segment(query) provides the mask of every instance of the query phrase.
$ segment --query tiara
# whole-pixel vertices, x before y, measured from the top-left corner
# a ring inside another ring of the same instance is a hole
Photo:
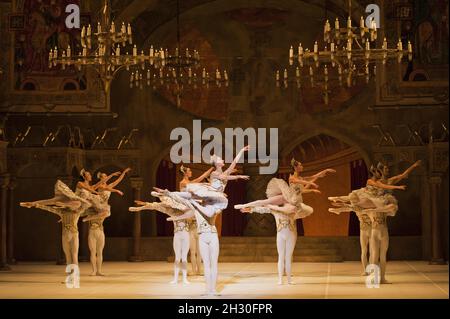
[[[80,173],[79,173],[81,177],[84,177],[84,175],[86,172],[86,171],[83,167],[80,171]]]
[[[97,175],[96,175],[98,179],[101,179],[102,172],[101,171],[97,172]]]
[[[186,169],[188,169],[183,165],[181,165],[180,169],[179,169],[181,173],[185,174],[186,173]]]
[[[211,156],[210,159],[211,164],[215,164],[218,158],[217,155],[216,156],[215,154]]]
[[[381,162],[378,162],[377,167],[377,169],[382,170],[383,170],[386,165]]]

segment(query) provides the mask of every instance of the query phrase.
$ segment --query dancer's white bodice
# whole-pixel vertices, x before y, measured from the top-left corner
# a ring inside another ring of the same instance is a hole
[[[226,184],[226,181],[224,181],[218,178],[211,178],[210,185],[216,190],[220,192],[224,192]]]
[[[217,229],[215,225],[215,221],[216,215],[215,215],[207,221],[204,216],[195,210],[195,212],[194,210],[197,227],[197,231],[199,234],[206,233],[217,233]]]

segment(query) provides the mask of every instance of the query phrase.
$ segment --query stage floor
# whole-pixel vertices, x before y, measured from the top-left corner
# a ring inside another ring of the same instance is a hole
[[[430,265],[424,261],[394,261],[388,263],[387,279],[392,283],[371,289],[365,287],[365,277],[360,276],[361,271],[359,262],[327,263],[294,263],[293,269],[295,285],[277,285],[276,263],[219,263],[219,280],[218,289],[221,294],[218,298],[344,298],[449,298],[449,265]],[[79,289],[68,289],[64,283],[65,277],[65,267],[52,264],[23,263],[13,266],[11,272],[0,272],[0,298],[154,298],[203,298],[204,287],[203,278],[199,276],[190,277],[191,284],[187,285],[180,284],[174,285],[168,284],[172,277],[172,264],[165,262],[145,262],[139,263],[117,262],[106,262],[104,266],[105,277],[90,277],[90,263],[84,263],[80,265],[81,276]]]

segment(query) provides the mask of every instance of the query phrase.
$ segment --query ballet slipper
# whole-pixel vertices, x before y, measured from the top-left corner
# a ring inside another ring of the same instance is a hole
[[[178,283],[178,281],[174,279],[175,280],[170,281],[169,283],[173,285],[177,285]]]
[[[107,276],[105,274],[101,272],[97,272],[97,276],[103,276],[101,277]]]
[[[385,279],[381,279],[380,282],[380,284],[392,284],[392,283],[388,281],[384,278]]]
[[[369,273],[364,271],[361,275],[362,276],[368,276],[369,274]]]
[[[32,203],[28,202],[21,202],[19,205],[22,207],[28,208],[32,208],[34,205]]]

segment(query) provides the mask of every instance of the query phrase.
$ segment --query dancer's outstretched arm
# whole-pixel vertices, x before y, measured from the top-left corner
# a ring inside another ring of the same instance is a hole
[[[61,214],[60,210],[53,208],[55,207],[49,206],[48,206],[40,204],[37,204],[33,207],[50,212],[62,218],[62,214]]]
[[[81,182],[78,182],[77,187],[79,187],[87,190],[92,193],[97,195],[99,194],[91,185],[87,185]]]
[[[240,150],[240,151],[236,156],[233,161],[230,165],[223,173],[223,174],[227,175],[231,175],[235,168],[235,167],[240,159],[244,153],[250,149],[250,146],[248,145],[246,146]]]
[[[391,184],[395,184],[408,177],[412,170],[413,170],[422,164],[420,159],[419,161],[417,161],[408,168],[401,174],[394,176],[388,179],[388,183]]]
[[[229,180],[237,180],[239,179],[248,180],[251,178],[247,175],[227,175],[226,179]]]
[[[107,185],[110,186],[108,187],[114,188],[120,183],[121,183],[127,173],[131,171],[131,168],[126,168],[115,181]]]
[[[198,183],[202,181],[209,176],[214,169],[214,167],[212,167],[209,169],[201,175],[198,177],[192,180],[191,182],[196,183]]]
[[[293,183],[300,184],[307,188],[311,187],[318,188],[318,185],[316,184],[312,181],[304,180],[306,179],[294,176],[291,176],[289,179],[290,182]]]
[[[108,185],[108,186],[105,187],[101,187],[100,190],[105,191],[110,191],[112,193],[116,193],[120,195],[121,196],[125,195],[124,194],[123,192],[117,189],[113,188]]]
[[[323,170],[318,173],[311,176],[303,177],[303,179],[314,182],[315,181],[319,178],[323,178],[324,177],[329,173],[334,173],[337,171],[333,169],[326,169],[324,170]]]
[[[304,193],[316,193],[320,194],[321,192],[320,190],[316,189],[310,189],[305,187],[301,192]]]
[[[119,171],[114,173],[113,173],[107,176],[104,180],[100,181],[99,181],[91,187],[93,187],[93,189],[95,189],[99,188],[102,184],[106,183],[112,178],[116,176],[120,176],[121,174],[121,172]]]
[[[406,189],[406,185],[399,185],[401,186],[391,185],[385,184],[379,181],[376,181],[369,179],[367,182],[368,185],[374,186],[385,189],[390,190],[404,190]]]
[[[170,217],[171,218],[167,218],[167,221],[176,221],[188,219],[193,218],[195,215],[193,210],[187,210],[184,214]]]

